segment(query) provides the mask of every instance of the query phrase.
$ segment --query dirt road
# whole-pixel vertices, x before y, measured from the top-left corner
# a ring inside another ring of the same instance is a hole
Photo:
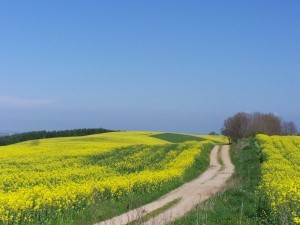
[[[176,199],[181,198],[179,202],[162,213],[141,224],[150,225],[162,225],[167,224],[181,217],[202,201],[207,199],[224,187],[226,182],[234,172],[234,167],[230,160],[229,151],[229,145],[223,145],[219,151],[219,146],[215,146],[212,151],[210,157],[210,165],[208,169],[197,178],[190,182],[185,184],[153,202],[131,211],[106,221],[95,224],[96,225],[125,225],[132,221],[138,220],[145,215],[160,208],[166,204]],[[222,160],[222,165],[218,162]]]

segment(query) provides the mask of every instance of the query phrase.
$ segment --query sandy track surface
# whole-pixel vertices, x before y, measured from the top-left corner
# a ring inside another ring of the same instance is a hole
[[[165,195],[153,202],[148,204],[106,221],[95,224],[96,225],[125,225],[134,220],[138,220],[145,215],[155,210],[176,199],[181,198],[179,202],[170,208],[146,222],[141,223],[147,225],[162,225],[167,224],[181,217],[198,204],[207,199],[223,188],[226,182],[234,172],[234,166],[231,162],[229,154],[229,145],[223,145],[220,154],[219,151],[219,146],[215,146],[211,152],[210,159],[210,165],[208,169],[197,178],[188,183],[185,184]],[[218,162],[218,154],[220,155],[223,165]]]

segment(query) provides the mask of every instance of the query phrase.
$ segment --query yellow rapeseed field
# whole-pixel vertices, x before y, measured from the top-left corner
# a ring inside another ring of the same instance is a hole
[[[194,141],[176,144],[152,137],[154,133],[144,132],[114,132],[109,133],[79,137],[58,138],[29,141],[12,145],[0,147],[0,224],[18,224],[35,223],[41,221],[46,221],[48,216],[57,216],[68,210],[79,210],[92,204],[114,198],[120,198],[125,195],[134,192],[147,192],[157,189],[165,183],[177,179],[181,179],[188,168],[192,166],[197,156],[201,153],[201,149],[213,143],[209,141],[200,142]]]
[[[227,144],[229,141],[227,137],[222,135],[198,135],[198,137],[204,138],[204,139],[213,141],[214,142],[223,144]]]
[[[288,217],[292,218],[294,223],[300,223],[300,136],[277,136],[257,135],[257,139],[260,145],[263,149],[263,153],[267,159],[262,165],[262,182],[260,188],[266,195],[272,212],[281,224],[286,224]]]

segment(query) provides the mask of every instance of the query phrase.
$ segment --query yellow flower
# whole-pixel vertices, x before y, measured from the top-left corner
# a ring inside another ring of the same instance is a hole
[[[79,137],[46,139],[40,140],[40,144],[33,146],[30,141],[1,147],[0,162],[1,175],[0,184],[0,224],[20,224],[33,222],[35,218],[40,218],[44,216],[59,215],[69,210],[82,209],[103,198],[118,198],[133,192],[147,192],[153,190],[170,181],[183,177],[187,169],[192,166],[204,147],[212,147],[213,143],[208,141],[196,142],[188,142],[180,144],[175,144],[152,137],[150,133],[140,132],[119,132]]]

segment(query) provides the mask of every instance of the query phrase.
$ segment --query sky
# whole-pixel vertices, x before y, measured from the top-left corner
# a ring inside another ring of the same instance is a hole
[[[147,1],[134,0],[120,1],[105,0],[99,1],[54,0],[50,1],[18,1],[2,0],[0,4],[0,130],[18,131],[49,130],[101,127],[112,129],[199,133],[219,132],[226,118],[238,112],[255,112],[274,113],[288,121],[292,120],[300,128],[300,0],[280,1],[191,1],[163,1],[159,0]]]

